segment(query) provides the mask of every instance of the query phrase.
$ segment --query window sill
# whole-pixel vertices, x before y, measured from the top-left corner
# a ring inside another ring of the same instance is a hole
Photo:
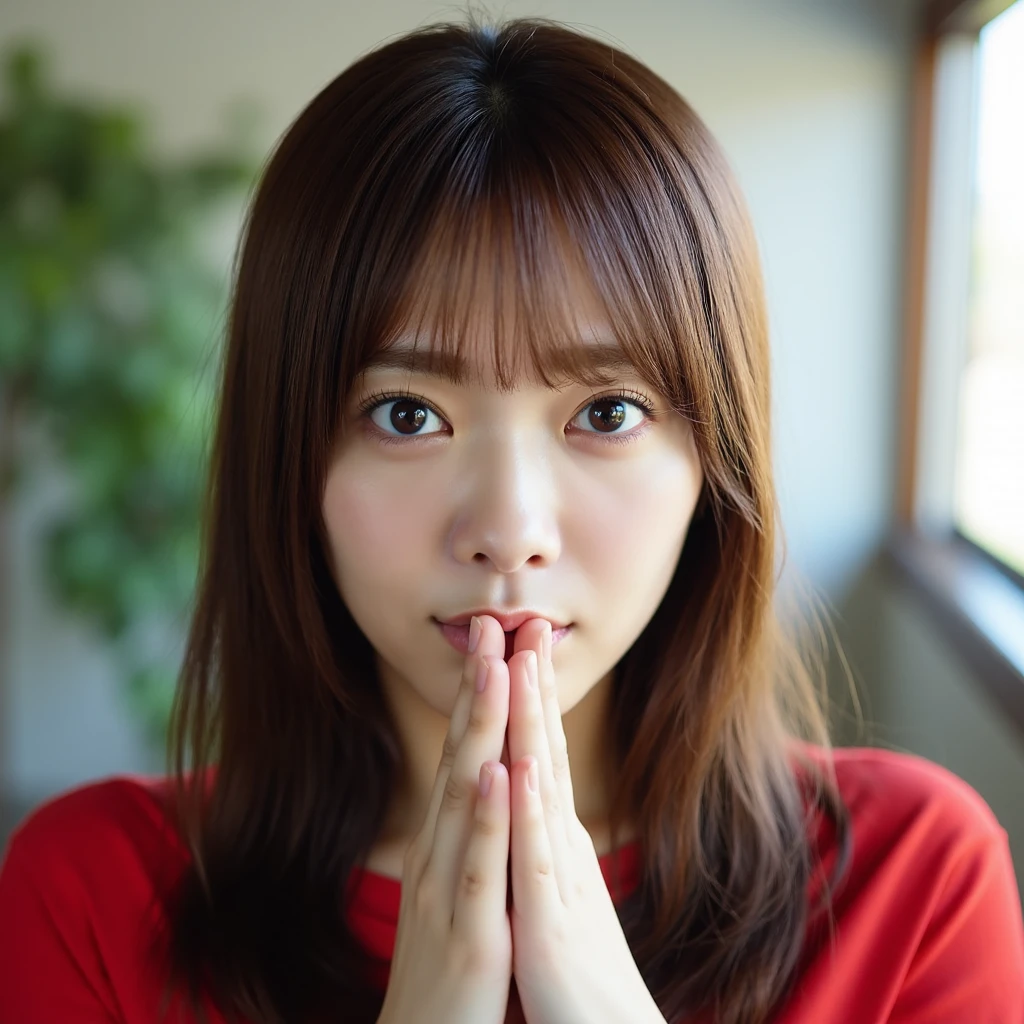
[[[892,535],[886,545],[886,556],[896,576],[915,594],[996,705],[1024,735],[1024,587],[968,541],[956,534],[938,540],[901,529]]]

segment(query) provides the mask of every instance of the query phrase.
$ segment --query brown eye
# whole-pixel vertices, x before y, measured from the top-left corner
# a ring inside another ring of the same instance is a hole
[[[366,411],[372,423],[389,436],[397,436],[391,431],[396,431],[398,435],[409,436],[423,436],[426,432],[420,429],[430,416],[441,419],[436,412],[419,399],[399,396],[378,401]]]
[[[637,401],[618,394],[593,400],[575,418],[581,421],[585,413],[587,425],[580,428],[583,433],[614,435],[631,433],[633,428],[642,425],[650,414],[650,409]],[[629,422],[631,412],[633,416],[633,422]]]
[[[389,418],[391,426],[403,433],[413,433],[421,427],[427,416],[427,410],[421,405],[409,400],[393,402]]]
[[[591,404],[588,419],[593,426],[600,431],[613,430],[618,428],[625,420],[626,412],[624,403],[615,397],[607,399],[602,399]]]

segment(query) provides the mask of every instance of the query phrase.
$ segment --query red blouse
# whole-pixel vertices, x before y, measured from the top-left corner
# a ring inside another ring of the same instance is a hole
[[[834,897],[835,937],[809,929],[795,990],[772,1024],[1024,1024],[1024,926],[1006,831],[977,792],[948,770],[916,756],[866,748],[835,750],[837,780],[852,817],[853,849],[848,875]],[[8,843],[0,872],[0,1022],[15,1024],[155,1024],[161,981],[143,955],[156,922],[148,910],[162,869],[184,867],[187,856],[163,813],[170,782],[163,778],[120,776],[80,786],[41,805],[17,828]],[[349,882],[356,890],[349,921],[367,950],[390,961],[401,893],[399,880],[356,869]],[[600,860],[615,901],[636,886],[642,864],[638,842],[619,850],[622,888],[611,889],[612,853]],[[830,824],[817,835],[824,862],[816,881],[831,875],[837,852]],[[372,980],[383,989],[388,971]],[[224,1022],[211,1008],[211,1024]]]

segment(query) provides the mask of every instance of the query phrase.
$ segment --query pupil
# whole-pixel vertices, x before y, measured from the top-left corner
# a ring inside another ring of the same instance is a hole
[[[618,427],[624,420],[624,405],[619,399],[605,399],[594,403],[589,416],[592,425],[598,428],[605,427]],[[612,412],[605,414],[599,412],[601,407],[612,407]]]
[[[426,416],[426,409],[409,400],[401,400],[393,403],[391,414],[391,423],[398,430],[405,433],[412,433],[421,426]]]

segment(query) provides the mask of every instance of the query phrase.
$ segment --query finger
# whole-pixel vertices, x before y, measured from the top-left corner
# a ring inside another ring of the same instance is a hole
[[[508,717],[508,672],[504,660],[504,635],[498,623],[492,617],[481,617],[482,636],[476,653],[480,654],[466,721],[445,781],[434,788],[431,811],[436,807],[432,840],[420,878],[420,884],[433,883],[443,912],[449,921],[453,912],[456,888],[463,863],[477,797],[480,768],[485,761],[499,759],[502,750]],[[499,654],[481,653],[497,648]],[[477,690],[477,680],[484,686],[481,692]],[[482,631],[487,631],[486,642]]]
[[[466,729],[458,748],[447,781],[442,789],[434,831],[433,841],[424,872],[437,871],[445,885],[444,892],[453,893],[463,858],[477,795],[480,769],[486,760],[499,760],[507,719],[508,693],[508,670],[503,658],[486,655],[485,659],[485,689],[474,696]]]
[[[450,719],[423,824],[416,840],[423,843],[423,859],[425,860],[431,846],[438,812],[445,787],[451,772],[459,746],[466,732],[473,703],[476,698],[476,683],[484,658],[489,656],[504,657],[505,643],[504,634],[496,620],[489,616],[481,616],[481,633],[476,650],[464,658],[460,687]]]
[[[489,759],[481,768],[472,829],[455,892],[452,925],[452,931],[461,935],[469,946],[478,947],[481,941],[493,932],[493,926],[507,910],[507,893],[510,831],[509,778],[504,765]],[[485,776],[490,776],[489,792],[483,795]]]
[[[509,662],[510,680],[509,747],[510,763],[528,756],[534,756],[538,763],[541,803],[546,823],[546,829],[553,856],[553,865],[560,892],[567,892],[571,872],[570,845],[560,796],[554,784],[546,725],[539,690],[539,658],[537,649],[524,648],[516,652]],[[533,629],[521,643],[534,642],[543,651],[543,634],[549,627],[545,621],[541,629]]]
[[[516,651],[533,651],[537,659],[536,688],[516,689],[514,676],[510,697],[510,757],[515,760],[530,754],[538,756],[541,778],[541,792],[547,806],[553,807],[562,818],[562,829],[567,836],[571,836],[571,825],[576,819],[575,807],[564,728],[551,652],[551,626],[547,620],[537,619],[523,625],[530,629],[522,638],[516,634]],[[513,749],[511,736],[518,730],[523,749]],[[519,695],[534,698],[533,702],[516,703]],[[526,729],[517,727],[525,722],[532,731],[523,736]]]
[[[478,669],[484,657],[492,656],[504,659],[505,645],[505,636],[497,620],[490,616],[479,616],[481,631],[475,653],[468,653],[464,659],[460,687],[450,720],[448,732],[453,744],[453,755],[466,730],[475,693]]]
[[[555,872],[555,865],[539,788],[535,792],[528,783],[529,768],[537,762],[532,755],[514,763],[511,779],[511,840],[510,845],[513,898],[513,912],[530,920],[536,932],[554,931],[558,917],[564,906]]]
[[[549,781],[558,795],[558,801],[567,835],[571,842],[573,834],[573,826],[578,823],[573,790],[566,738],[558,694],[555,672],[551,655],[550,622],[542,634],[541,654],[538,665],[539,671],[539,692],[548,741],[549,759],[551,774]]]

